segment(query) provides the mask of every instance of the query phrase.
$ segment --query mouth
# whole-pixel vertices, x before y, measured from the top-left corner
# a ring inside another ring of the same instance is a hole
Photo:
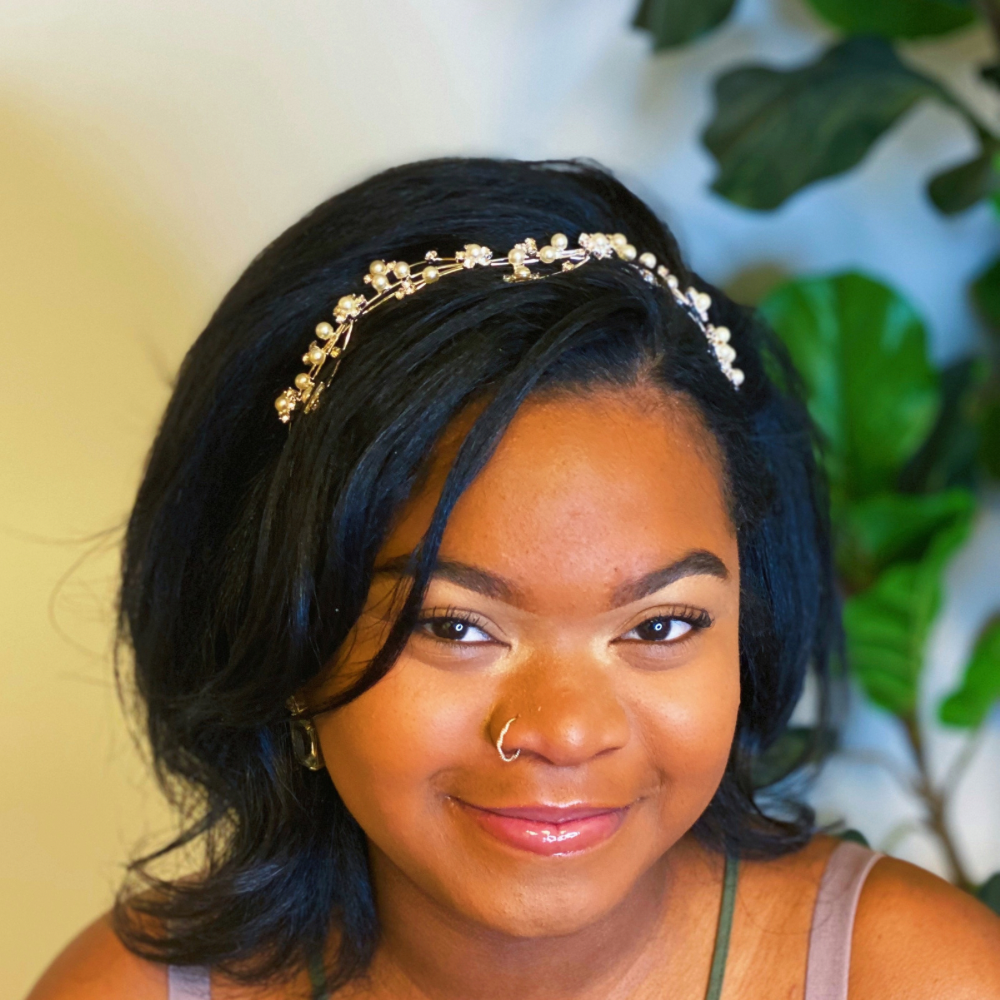
[[[555,856],[573,854],[592,848],[608,840],[621,826],[630,807],[613,807],[576,804],[565,806],[533,805],[504,808],[490,808],[473,805],[459,799],[454,799],[464,812],[489,834],[510,846],[543,856]]]

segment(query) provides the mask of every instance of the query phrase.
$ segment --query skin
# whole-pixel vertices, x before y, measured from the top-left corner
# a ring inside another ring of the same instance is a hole
[[[722,864],[688,833],[718,787],[729,754],[740,696],[738,666],[739,569],[736,536],[728,516],[714,444],[689,407],[640,385],[629,390],[537,398],[524,405],[486,468],[461,498],[449,520],[419,625],[390,673],[356,701],[316,719],[321,748],[331,779],[367,835],[383,936],[369,975],[343,993],[355,1000],[491,1000],[661,998],[701,1000],[705,992],[719,906]],[[877,864],[863,891],[855,932],[850,998],[1000,998],[1000,922],[981,905],[924,871],[887,859]],[[821,836],[794,856],[742,865],[724,1000],[801,998],[812,904],[833,840]],[[422,536],[469,415],[442,441],[425,482],[401,513],[387,539],[364,613],[332,670],[302,697],[316,704],[356,676],[379,647],[407,583],[397,569]],[[164,972],[126,953],[100,921],[69,947],[34,990],[29,1000],[165,997]],[[484,824],[484,811],[514,807],[582,804],[616,811],[613,832],[585,849],[545,856],[513,845]],[[217,981],[215,996],[260,998],[303,995],[302,980],[285,989],[252,990]],[[503,746],[518,759],[502,761],[494,743],[511,718]]]

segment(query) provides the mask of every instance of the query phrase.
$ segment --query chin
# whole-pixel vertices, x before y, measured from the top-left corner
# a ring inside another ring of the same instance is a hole
[[[578,854],[543,858],[526,858],[514,865],[509,856],[503,860],[479,858],[463,871],[460,881],[450,879],[438,884],[439,900],[445,907],[494,932],[518,938],[541,938],[571,935],[597,923],[628,902],[643,882],[657,867],[657,860],[665,854],[662,845],[650,845],[644,850],[636,844],[628,851],[599,849]]]

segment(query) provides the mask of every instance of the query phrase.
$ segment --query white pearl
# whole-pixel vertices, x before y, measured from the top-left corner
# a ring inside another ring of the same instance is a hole
[[[606,234],[598,233],[593,235],[593,242],[596,248],[601,249],[606,249],[610,246],[610,242]]]
[[[721,343],[728,343],[731,336],[731,332],[727,326],[719,326],[714,328],[713,333],[714,339]]]
[[[337,304],[337,308],[343,311],[350,311],[354,306],[354,296],[348,295],[340,298]]]
[[[332,325],[325,321],[320,323],[315,327],[315,332],[318,337],[323,340],[327,340],[333,337],[335,331]]]
[[[637,250],[635,246],[627,242],[620,250],[621,255],[628,261],[634,261],[637,255]]]
[[[557,258],[558,251],[552,246],[543,246],[538,253],[539,259],[543,262],[549,264],[553,263]]]
[[[315,365],[319,363],[324,359],[325,355],[321,348],[316,348],[309,350],[309,362]]]
[[[381,260],[376,260],[370,263],[369,272],[373,275],[381,275],[386,273],[387,267],[385,261]]]
[[[303,390],[307,389],[312,386],[312,381],[306,373],[301,373],[295,379],[295,384],[298,389]]]
[[[666,279],[668,285],[671,289],[676,291],[679,287],[679,279],[675,275],[671,274]]]
[[[421,273],[422,279],[427,283],[432,283],[438,280],[440,276],[438,269],[432,266],[428,266],[423,269]]]
[[[279,413],[284,413],[289,410],[290,406],[289,400],[283,395],[280,395],[275,401],[275,407]]]
[[[707,313],[711,306],[712,302],[711,296],[703,292],[695,292],[694,300],[697,307],[701,312]]]
[[[396,262],[393,266],[393,272],[398,279],[403,279],[409,276],[410,272],[410,269],[408,264],[404,262]]]
[[[516,267],[523,264],[526,256],[525,251],[516,247],[509,251],[507,258],[510,264]]]
[[[614,233],[610,239],[611,245],[616,249],[622,249],[628,242],[627,237],[621,233]]]
[[[531,274],[530,268],[522,265],[514,269],[514,276],[519,279],[523,280],[529,278]]]
[[[371,283],[374,289],[379,292],[383,291],[388,287],[389,281],[385,274],[375,274],[372,278]]]
[[[651,270],[656,267],[657,260],[654,254],[649,252],[645,252],[639,256],[639,263],[645,267]]]
[[[555,233],[550,240],[550,245],[554,247],[557,250],[565,250],[568,246],[568,237],[562,233]]]
[[[729,373],[729,377],[734,386],[740,386],[744,381],[745,376],[743,370],[734,367]]]
[[[723,343],[716,346],[715,353],[719,360],[725,364],[730,364],[736,359],[736,351],[728,344]]]

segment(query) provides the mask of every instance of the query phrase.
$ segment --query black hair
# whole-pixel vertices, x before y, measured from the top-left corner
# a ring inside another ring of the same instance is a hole
[[[293,752],[286,699],[319,675],[347,637],[365,602],[376,554],[446,425],[475,401],[483,407],[454,460],[430,528],[415,556],[414,585],[384,647],[339,704],[354,698],[388,672],[412,629],[448,515],[529,394],[649,383],[691,403],[717,443],[739,548],[741,695],[737,731],[725,777],[694,832],[715,850],[766,858],[800,847],[812,834],[812,814],[805,807],[776,820],[756,803],[749,767],[784,731],[810,668],[823,680],[838,631],[824,488],[815,460],[816,439],[786,354],[756,316],[689,272],[668,229],[644,203],[604,170],[589,163],[443,159],[390,169],[323,203],[266,247],[236,282],[185,359],[146,468],[126,533],[120,603],[120,635],[134,652],[134,685],[159,780],[187,816],[185,831],[161,850],[134,863],[115,910],[118,933],[132,951],[160,962],[212,965],[248,982],[281,977],[324,950],[332,928],[340,937],[329,980],[337,987],[366,969],[379,933],[363,834],[326,775],[300,767]],[[502,252],[529,236],[620,231],[665,263],[680,280],[711,292],[713,322],[729,327],[745,381],[738,391],[725,379],[698,326],[664,293],[616,258],[536,281],[510,284],[485,267],[447,279],[360,321],[338,372],[315,411],[281,425],[272,403],[298,372],[313,328],[345,293],[355,292],[372,259],[420,260],[430,248],[448,254],[472,241]],[[151,867],[160,857],[201,842],[207,859],[195,876],[157,879]]]

